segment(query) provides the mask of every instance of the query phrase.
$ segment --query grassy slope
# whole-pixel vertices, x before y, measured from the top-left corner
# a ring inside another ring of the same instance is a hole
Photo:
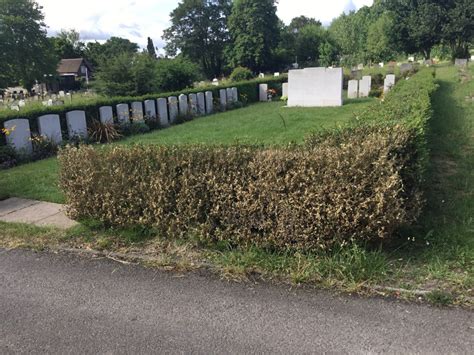
[[[257,104],[241,109],[202,118],[182,125],[174,126],[162,131],[157,131],[144,135],[131,137],[117,144],[132,144],[136,143],[151,144],[190,144],[194,143],[215,144],[253,143],[270,145],[287,144],[291,142],[301,143],[309,133],[322,129],[330,129],[346,122],[356,113],[360,112],[373,102],[372,98],[363,100],[351,101],[341,108],[313,108],[309,109],[297,108],[284,108],[282,102],[276,102],[268,104]],[[0,171],[0,197],[14,196],[30,198],[54,202],[63,202],[63,197],[57,187],[57,162],[54,158],[20,166],[6,171]]]

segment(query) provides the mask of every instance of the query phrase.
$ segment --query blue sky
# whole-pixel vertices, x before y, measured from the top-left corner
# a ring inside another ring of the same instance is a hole
[[[148,35],[154,40],[155,46],[162,48],[164,44],[161,38],[163,31],[169,24],[169,14],[178,4],[179,0],[36,0],[43,6],[49,33],[53,34],[62,29],[75,29],[80,32],[82,40],[105,40],[111,36],[118,36],[127,38],[145,47]],[[357,9],[365,5],[371,5],[374,0],[280,0],[278,6],[278,16],[287,23],[294,17],[302,15],[316,18],[326,24],[343,12],[348,10]]]

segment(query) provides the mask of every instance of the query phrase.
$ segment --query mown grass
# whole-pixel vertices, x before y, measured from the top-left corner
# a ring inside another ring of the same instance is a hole
[[[190,122],[147,134],[131,137],[115,144],[157,144],[164,145],[201,144],[234,144],[238,143],[268,145],[284,145],[292,143],[302,143],[305,137],[312,132],[324,129],[332,129],[349,121],[353,116],[367,108],[372,103],[373,99],[350,100],[341,108],[285,108],[283,102],[264,103],[256,104],[240,109],[200,118]],[[58,203],[64,203],[64,198],[58,187],[58,167],[56,158],[53,158],[24,165],[0,172],[0,199],[11,196],[29,198]]]

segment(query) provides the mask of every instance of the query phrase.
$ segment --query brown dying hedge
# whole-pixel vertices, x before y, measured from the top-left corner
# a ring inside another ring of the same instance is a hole
[[[411,158],[411,153],[405,149],[413,138],[412,132],[399,125],[354,128],[342,139],[336,139],[337,133],[299,147],[268,149],[249,147],[169,147],[147,146],[94,148],[87,146],[62,150],[59,157],[61,167],[60,182],[66,195],[72,217],[80,219],[95,219],[111,226],[127,227],[136,225],[154,228],[170,238],[192,234],[209,241],[225,240],[234,245],[253,245],[278,249],[316,250],[355,241],[372,241],[387,238],[398,226],[412,221],[420,213],[421,199],[418,189],[413,189],[410,196],[406,196],[402,170]]]

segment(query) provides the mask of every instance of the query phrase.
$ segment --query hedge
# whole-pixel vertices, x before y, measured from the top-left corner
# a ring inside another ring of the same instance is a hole
[[[223,147],[196,146],[182,147],[136,146],[132,147],[66,148],[59,153],[60,183],[65,193],[71,216],[80,219],[97,219],[109,226],[128,227],[137,225],[158,230],[161,234],[170,238],[193,235],[208,241],[225,241],[233,245],[251,245],[280,250],[292,249],[305,251],[330,248],[348,243],[381,241],[391,237],[396,229],[405,224],[414,222],[422,211],[423,174],[426,162],[426,128],[430,115],[430,97],[436,86],[431,72],[423,71],[398,86],[388,96],[348,127],[339,131],[331,131],[311,136],[304,145],[281,148],[268,148],[243,146]]]

